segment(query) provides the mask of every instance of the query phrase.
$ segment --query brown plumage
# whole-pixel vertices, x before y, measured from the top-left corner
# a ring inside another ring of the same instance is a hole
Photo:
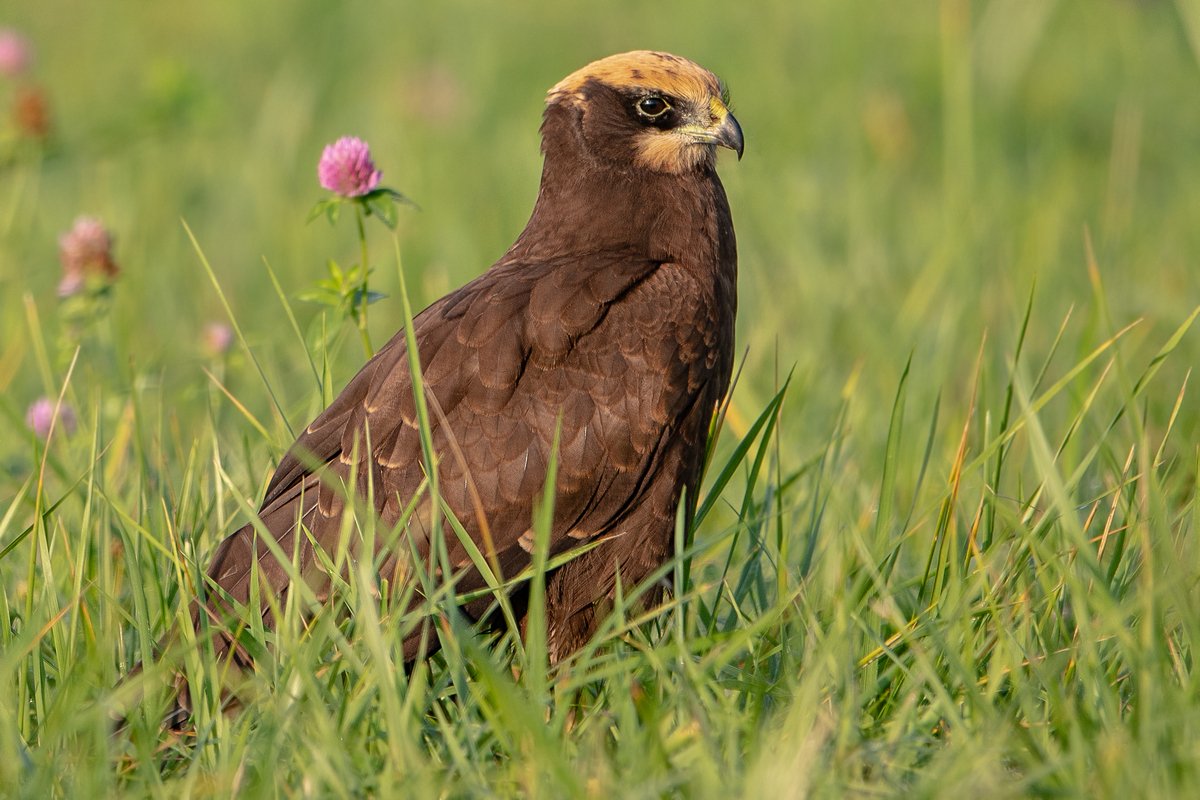
[[[565,78],[549,92],[542,128],[544,167],[537,202],[525,230],[492,269],[428,307],[414,319],[443,500],[479,546],[509,578],[531,564],[533,510],[544,486],[557,420],[562,422],[550,553],[602,539],[603,543],[547,576],[547,632],[550,657],[557,661],[586,643],[603,616],[617,579],[630,588],[672,556],[676,509],[682,493],[696,497],[710,420],[730,381],[736,298],[736,251],[730,210],[714,166],[717,145],[742,152],[741,130],[728,111],[719,79],[689,60],[662,53],[631,52],[598,61]],[[311,542],[334,554],[338,550],[346,483],[372,502],[383,532],[394,527],[426,477],[403,330],[374,356],[329,407],[310,424],[278,466],[258,515],[285,555],[298,552],[300,571],[321,597],[328,583]],[[255,560],[260,586],[277,596],[288,589],[288,574],[249,524],[222,541],[209,567],[208,605],[194,609],[198,629],[205,612],[215,624],[217,654],[244,663],[248,657],[221,626],[229,615],[228,599],[246,604]],[[384,558],[381,573],[391,581],[411,574],[414,549],[431,571],[429,501],[424,498]],[[453,532],[442,526],[460,592],[485,585]],[[405,641],[406,659],[419,656],[420,635]],[[469,616],[484,613],[487,598],[466,606]],[[310,533],[296,545],[297,518]],[[320,476],[308,467],[327,463]]]

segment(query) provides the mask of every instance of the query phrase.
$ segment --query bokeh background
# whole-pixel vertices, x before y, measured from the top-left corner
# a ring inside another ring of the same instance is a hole
[[[983,336],[1001,360],[1033,291],[1033,342],[1050,342],[1070,309],[1080,323],[1113,327],[1144,318],[1138,337],[1174,328],[1200,297],[1197,215],[1200,14],[1192,2],[949,0],[940,3],[784,2],[698,7],[692,3],[611,3],[600,9],[568,3],[215,3],[192,9],[119,2],[50,2],[10,6],[4,22],[24,32],[38,49],[32,77],[50,100],[52,133],[44,158],[9,157],[0,232],[0,386],[15,409],[38,386],[25,353],[26,295],[52,316],[57,237],[80,212],[101,216],[115,232],[123,276],[114,307],[120,361],[174,383],[195,378],[195,346],[204,322],[225,314],[181,224],[192,228],[251,339],[295,403],[288,338],[275,336],[284,318],[262,263],[268,260],[289,292],[321,276],[326,259],[354,262],[353,227],[304,223],[319,192],[314,167],[323,144],[346,133],[368,140],[387,183],[413,197],[422,210],[402,213],[402,241],[417,308],[484,270],[516,236],[532,208],[540,166],[537,130],[545,88],[589,59],[631,48],[660,48],[688,55],[725,77],[749,142],[745,161],[721,164],[736,218],[741,254],[740,342],[749,356],[739,406],[759,407],[779,374],[795,366],[811,413],[793,426],[818,426],[852,379],[864,412],[888,403],[910,353],[922,387],[960,392]],[[1107,294],[1107,318],[1100,319],[1086,257],[1089,241]],[[396,329],[395,308],[384,305],[372,317],[376,341]],[[379,289],[394,294],[395,272],[381,262]],[[358,367],[350,357],[335,367],[343,378]],[[391,249],[380,227],[377,254]]]
[[[864,551],[917,583],[941,517],[974,532],[976,507],[955,508],[960,495],[1039,539],[1051,472],[1063,470],[1057,509],[1089,502],[1161,467],[1148,514],[1174,530],[1179,570],[1194,553],[1200,404],[1185,384],[1200,360],[1200,331],[1185,328],[1200,299],[1200,9],[1198,0],[804,0],[704,4],[691,1],[369,3],[304,0],[188,4],[46,0],[4,4],[0,23],[29,39],[36,59],[20,77],[0,78],[0,579],[6,604],[25,605],[45,566],[24,536],[36,523],[29,476],[42,474],[49,497],[72,496],[93,462],[102,468],[115,531],[144,518],[148,539],[176,534],[156,513],[197,492],[211,500],[178,533],[201,555],[244,513],[215,479],[198,482],[196,465],[219,461],[232,483],[253,496],[290,438],[363,363],[357,339],[343,335],[329,352],[329,382],[315,376],[266,265],[311,342],[321,309],[295,299],[324,275],[328,259],[353,264],[359,252],[353,224],[306,220],[322,196],[315,170],[323,146],[343,134],[367,139],[386,183],[420,205],[400,210],[399,237],[408,289],[417,309],[480,273],[507,249],[532,210],[540,168],[538,128],[545,90],[587,61],[626,49],[664,49],[692,58],[725,78],[747,141],[742,162],[723,152],[720,168],[734,214],[740,250],[739,352],[746,355],[719,452],[728,454],[789,374],[793,375],[770,456],[778,531],[795,531],[790,557],[816,569],[813,620],[835,619]],[[946,728],[925,718],[872,728],[896,708],[860,710],[855,702],[884,684],[854,671],[869,649],[847,654],[844,665],[862,691],[831,692],[862,718],[842,725],[855,765],[833,793],[881,778],[891,786],[968,787],[997,791],[1019,772],[1015,792],[1138,789],[1156,757],[1169,750],[1174,776],[1196,776],[1200,755],[1166,727],[1183,725],[1196,682],[1161,682],[1162,738],[1105,738],[1107,711],[1074,729],[1076,705],[1030,702],[971,733],[963,760],[919,754],[897,778],[862,740],[911,742],[918,754]],[[99,216],[113,232],[120,270],[104,320],[81,341],[65,333],[58,297],[58,238],[81,213]],[[77,343],[82,348],[66,394],[86,434],[55,441],[45,468],[24,414],[39,395],[58,396]],[[377,346],[401,324],[396,265],[386,228],[368,225],[376,288],[390,296],[370,309]],[[994,457],[1001,426],[1052,386],[1036,415],[1051,448],[1014,436],[1006,468],[958,469]],[[765,788],[788,770],[821,763],[820,746],[805,738],[790,752],[746,769]],[[230,320],[203,262],[207,260],[246,340],[220,356],[205,348],[205,324]],[[806,696],[817,708],[830,693],[765,677],[756,715]],[[45,97],[49,130],[33,136],[9,113],[21,91]],[[129,640],[127,583],[107,575],[116,597],[99,597],[109,628]],[[705,525],[712,535],[738,522],[742,468]],[[1128,688],[1131,661],[1097,659],[1095,686]],[[1006,749],[976,775],[972,765],[1032,729],[1054,746]],[[90,668],[96,694],[115,676],[116,657],[105,649]],[[149,626],[161,631],[176,598],[149,597]],[[68,519],[47,523],[53,542],[91,533]],[[1192,662],[1188,635],[1153,668]],[[862,590],[846,614],[887,616]],[[710,786],[743,785],[732,766]],[[1174,586],[1195,600],[1192,568]],[[1069,664],[1045,685],[1079,679]],[[992,676],[1030,664],[1018,653]],[[1125,616],[1095,641],[1117,641]],[[1110,712],[1119,730],[1133,701]],[[883,556],[893,539],[913,548]],[[57,596],[31,624],[49,621]],[[964,657],[983,665],[987,647]]]

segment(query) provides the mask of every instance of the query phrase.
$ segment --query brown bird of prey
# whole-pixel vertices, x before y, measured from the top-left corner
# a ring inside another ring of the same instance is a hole
[[[601,59],[567,76],[548,92],[541,130],[544,164],[537,201],[527,225],[510,249],[484,274],[429,306],[414,321],[441,499],[487,558],[508,579],[533,563],[533,518],[559,433],[549,554],[591,544],[591,549],[547,573],[545,605],[549,658],[557,662],[590,640],[619,584],[629,589],[672,557],[677,506],[696,497],[711,420],[730,383],[736,300],[736,247],[730,209],[715,167],[718,146],[743,153],[743,137],[719,78],[687,59],[660,52],[637,51]],[[381,531],[398,527],[385,552],[376,552],[381,578],[412,577],[414,556],[430,574],[440,574],[430,541],[441,536],[460,592],[487,585],[443,515],[435,532],[426,487],[427,476],[404,330],[388,342],[299,437],[270,480],[256,526],[247,525],[223,540],[208,569],[207,603],[194,608],[196,627],[213,627],[217,654],[246,667],[249,657],[226,626],[232,608],[251,602],[253,584],[277,598],[288,589],[291,564],[282,565],[272,550],[291,556],[319,599],[330,583],[313,546],[337,552],[348,488],[377,514]],[[433,637],[412,635],[404,643],[405,659],[413,660]],[[466,604],[467,616],[481,615],[492,597]],[[279,548],[266,547],[263,530],[276,540]],[[272,616],[263,598],[262,612],[268,626]]]

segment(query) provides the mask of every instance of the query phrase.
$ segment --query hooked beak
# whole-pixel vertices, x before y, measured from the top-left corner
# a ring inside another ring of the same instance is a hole
[[[744,151],[744,139],[742,129],[736,119],[720,99],[714,98],[711,103],[712,114],[715,126],[712,130],[716,144],[735,151],[740,161]]]
[[[744,139],[741,126],[720,98],[714,97],[710,99],[707,115],[700,111],[690,122],[669,130],[674,137],[682,138],[685,142],[710,148],[715,145],[733,150],[741,160],[744,150]]]

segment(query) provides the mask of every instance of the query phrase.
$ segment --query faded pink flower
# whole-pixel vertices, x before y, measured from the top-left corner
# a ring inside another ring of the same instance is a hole
[[[43,396],[30,405],[25,416],[26,425],[41,439],[47,439],[55,420],[55,409],[56,403],[54,399]],[[77,426],[77,419],[73,409],[64,404],[59,408],[58,423],[62,430],[68,435],[74,432]]]
[[[202,337],[202,345],[205,352],[211,356],[217,356],[224,355],[230,348],[233,338],[233,330],[229,325],[223,322],[213,321],[205,324]]]
[[[47,95],[36,85],[22,85],[17,88],[12,105],[12,116],[18,131],[24,136],[37,140],[47,140],[51,131],[51,116]]]
[[[15,77],[26,71],[32,63],[33,53],[31,45],[21,34],[11,28],[2,28],[0,32],[0,74],[10,78]]]
[[[63,277],[58,287],[58,295],[65,298],[75,294],[82,288],[90,275],[97,275],[107,279],[115,278],[120,271],[112,257],[113,240],[111,235],[100,220],[94,217],[80,216],[75,221],[70,231],[60,236],[59,241],[60,258],[63,269]]]
[[[342,137],[332,144],[325,147],[318,165],[318,178],[323,187],[344,197],[356,197],[369,193],[379,185],[383,173],[375,168],[367,143],[356,137]]]

